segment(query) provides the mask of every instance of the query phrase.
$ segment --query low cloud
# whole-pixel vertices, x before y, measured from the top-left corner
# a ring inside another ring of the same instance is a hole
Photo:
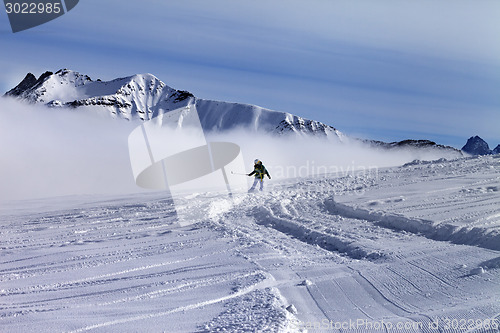
[[[40,106],[27,105],[8,98],[0,98],[0,200],[25,199],[86,194],[106,194],[117,195],[144,191],[135,184],[130,163],[128,147],[128,136],[139,123],[113,119],[105,112],[79,109],[53,109]],[[257,158],[264,162],[274,179],[288,179],[312,176],[328,173],[342,173],[398,165],[417,159],[435,159],[443,156],[432,152],[405,150],[392,151],[371,148],[356,141],[342,143],[310,137],[277,136],[239,130],[223,133],[212,133],[207,135],[207,141],[233,142],[239,144],[248,173],[253,169],[253,160]]]
[[[138,190],[133,181],[128,154],[127,138],[132,128],[131,124],[123,121],[117,121],[106,115],[67,109],[50,109],[45,107],[28,105],[6,98],[0,98],[0,200],[26,199],[81,194],[106,194],[129,193]]]

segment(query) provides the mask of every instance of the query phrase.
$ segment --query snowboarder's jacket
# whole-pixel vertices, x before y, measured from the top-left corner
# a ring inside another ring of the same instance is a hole
[[[254,165],[254,170],[248,175],[251,176],[255,174],[255,178],[258,178],[262,180],[266,174],[270,179],[271,177],[266,169],[262,163],[261,162],[259,163]]]

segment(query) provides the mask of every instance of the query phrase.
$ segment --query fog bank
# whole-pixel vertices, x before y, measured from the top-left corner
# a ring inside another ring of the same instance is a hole
[[[11,200],[87,194],[104,194],[117,195],[144,191],[135,184],[131,168],[128,147],[128,136],[141,122],[113,119],[103,110],[52,108],[25,104],[9,98],[0,98],[0,200]],[[354,170],[369,170],[382,167],[401,165],[415,159],[431,160],[446,156],[427,151],[373,149],[354,140],[346,143],[332,142],[310,137],[275,136],[239,130],[220,134],[209,133],[206,141],[219,141],[236,143],[240,146],[247,172],[252,171],[254,158],[262,160],[275,180],[335,173],[345,174]]]

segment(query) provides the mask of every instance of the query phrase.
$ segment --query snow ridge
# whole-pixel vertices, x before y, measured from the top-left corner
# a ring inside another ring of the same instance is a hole
[[[489,249],[500,251],[500,233],[480,228],[472,228],[456,226],[451,224],[442,224],[434,225],[433,221],[424,219],[408,218],[402,215],[394,214],[353,207],[331,201],[325,202],[327,209],[333,214],[337,214],[349,218],[360,219],[368,221],[380,226],[396,230],[401,230],[423,235],[430,239],[442,241],[448,241],[457,244],[480,246]]]
[[[463,156],[463,152],[450,146],[441,145],[429,140],[416,140],[408,139],[403,141],[393,142],[389,143],[375,140],[360,140],[363,142],[373,147],[377,148],[398,150],[413,149],[424,149],[427,151],[431,151],[449,157],[454,157],[454,158]]]

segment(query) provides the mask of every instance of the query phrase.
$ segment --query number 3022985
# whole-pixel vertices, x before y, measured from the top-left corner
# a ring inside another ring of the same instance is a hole
[[[12,13],[17,14],[59,14],[62,10],[60,2],[50,3],[11,3],[7,2],[5,5],[7,15]]]

